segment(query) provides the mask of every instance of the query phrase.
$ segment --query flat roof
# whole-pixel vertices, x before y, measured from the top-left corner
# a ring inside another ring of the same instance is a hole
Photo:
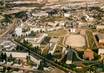
[[[15,57],[19,58],[17,57],[26,58],[27,55],[28,57],[28,53],[18,52],[6,52],[7,56],[13,55],[11,56]]]
[[[104,39],[104,34],[97,34],[97,35],[99,39],[100,41],[100,39]]]
[[[104,49],[98,49],[98,55],[103,54],[104,54]]]

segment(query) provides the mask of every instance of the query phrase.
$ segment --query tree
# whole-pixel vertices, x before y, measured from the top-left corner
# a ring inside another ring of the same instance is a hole
[[[13,19],[10,15],[5,15],[5,20],[4,18],[3,22],[12,22],[12,18]]]
[[[89,67],[88,65],[87,71],[89,71],[91,73],[93,72],[96,73],[96,66],[90,65]]]
[[[43,70],[44,65],[42,61],[41,60],[39,67],[38,65],[38,70]]]
[[[8,61],[12,61],[13,59],[12,54],[10,54],[9,58],[8,56]]]
[[[19,64],[21,64],[21,60],[19,58],[18,63]]]
[[[24,49],[20,46],[18,45],[17,44],[16,51],[22,51]]]
[[[1,0],[0,2],[0,6],[3,6],[4,5],[4,1]]]
[[[7,67],[8,72],[12,69],[9,67]]]
[[[67,64],[66,65],[64,62],[63,67],[67,68],[65,67],[68,67]]]
[[[46,58],[50,60],[52,60],[53,57],[51,53],[50,53],[48,54],[47,54]]]
[[[28,62],[30,61],[30,56],[26,56],[27,63]]]
[[[2,61],[2,51],[0,54],[0,61]]]
[[[25,12],[20,12],[15,14],[17,18],[27,18],[27,16]]]
[[[3,56],[3,51],[1,54],[1,61],[3,62],[4,59],[3,58],[4,54]]]
[[[30,51],[28,51],[28,55],[30,56]]]
[[[28,48],[32,48],[33,45],[29,42],[25,40],[23,40],[23,45],[27,47]]]
[[[6,62],[7,59],[7,55],[8,54],[4,53],[3,57]]]
[[[41,48],[40,50],[39,46],[38,46],[34,48],[34,52],[38,53],[39,55],[41,52]]]
[[[3,67],[3,73],[5,73],[6,69],[6,67]]]
[[[36,33],[34,31],[30,31],[32,32],[28,35],[31,36],[36,36]]]

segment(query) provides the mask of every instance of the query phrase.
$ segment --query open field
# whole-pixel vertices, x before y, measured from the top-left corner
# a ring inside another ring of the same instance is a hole
[[[67,33],[67,31],[63,29],[59,29],[61,30],[51,31],[53,32],[47,32],[50,37],[64,37]]]
[[[74,48],[80,48],[85,46],[85,38],[83,36],[79,35],[69,34],[71,35],[67,36],[67,40],[66,38],[65,44],[70,46]]]

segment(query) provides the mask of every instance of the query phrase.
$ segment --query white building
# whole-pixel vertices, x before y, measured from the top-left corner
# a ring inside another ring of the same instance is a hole
[[[46,29],[44,28],[30,28],[30,31],[38,32],[42,31],[46,31]]]
[[[47,17],[48,15],[48,13],[44,12],[40,12],[36,13],[32,13],[32,15],[35,17],[40,17],[44,16]]]
[[[51,53],[53,55],[55,51],[57,46],[57,42],[59,41],[59,38],[51,38],[50,43],[49,47],[50,45],[49,53]]]
[[[103,9],[101,10],[104,10],[104,6],[103,6],[99,8]]]
[[[64,17],[70,17],[71,13],[70,15],[70,12],[66,13],[64,13]]]
[[[99,44],[104,45],[104,34],[99,34],[97,35]]]
[[[100,30],[98,29],[104,29],[104,25],[98,25],[97,24],[96,29]]]
[[[22,28],[21,27],[17,27],[15,30],[16,37],[17,35],[18,37],[22,35]]]
[[[70,32],[75,33],[76,31],[76,29],[75,28],[72,28],[71,27]]]
[[[98,49],[98,55],[104,54],[104,49]]]
[[[26,58],[28,55],[28,53],[16,52],[6,52],[8,58],[11,54],[13,56],[11,57],[18,58],[26,59]]]

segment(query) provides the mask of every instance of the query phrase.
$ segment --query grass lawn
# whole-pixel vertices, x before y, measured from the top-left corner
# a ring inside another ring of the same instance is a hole
[[[92,33],[91,31],[86,31],[87,37],[88,38],[87,41],[88,39],[89,48],[93,49],[96,48],[96,44]]]

